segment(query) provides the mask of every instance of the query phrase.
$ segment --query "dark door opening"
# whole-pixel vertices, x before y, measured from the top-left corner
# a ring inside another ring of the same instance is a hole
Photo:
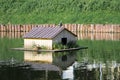
[[[67,61],[67,55],[63,55],[62,57],[62,61]]]
[[[67,44],[67,38],[62,38],[61,41],[62,44],[65,45]]]

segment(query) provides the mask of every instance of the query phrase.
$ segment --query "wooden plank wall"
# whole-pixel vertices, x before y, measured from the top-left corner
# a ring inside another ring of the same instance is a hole
[[[63,28],[64,27],[73,32],[76,34],[78,33],[76,32],[102,32],[103,34],[103,32],[107,33],[112,32],[116,33],[120,32],[120,25],[118,24],[104,24],[106,25],[102,24],[63,24]],[[0,32],[26,32],[30,31],[33,27],[41,27],[39,26],[48,27],[54,27],[58,25],[52,24],[36,24],[22,25],[14,25],[10,24],[8,25],[0,25]]]

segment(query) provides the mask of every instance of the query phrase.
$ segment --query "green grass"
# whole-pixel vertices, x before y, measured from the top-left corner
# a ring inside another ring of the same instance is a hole
[[[0,52],[0,60],[9,60],[13,58],[13,59],[20,60],[20,61],[23,60],[23,52],[22,52],[11,50],[11,48],[20,47],[24,46],[21,44],[23,44],[23,40],[21,39],[16,39],[18,38],[14,39],[4,38],[0,38],[0,49],[1,47]]]
[[[57,24],[61,21],[64,23],[83,23],[87,24],[91,23],[95,24],[99,23],[106,24],[104,23],[116,24],[120,24],[120,1],[118,0],[99,0],[101,1],[93,0],[66,0],[68,1],[62,0],[0,0],[0,24],[45,24],[43,23],[52,24]]]
[[[120,41],[112,41],[98,40],[92,40],[94,41],[90,40],[80,40],[79,39],[78,44],[82,46],[86,46],[89,48],[87,50],[83,50],[79,52],[78,56],[78,60],[80,61],[83,60],[84,57],[86,60],[92,61],[96,60],[94,61],[103,61],[103,62],[115,60],[115,61],[120,62],[120,44],[119,46],[120,42]]]

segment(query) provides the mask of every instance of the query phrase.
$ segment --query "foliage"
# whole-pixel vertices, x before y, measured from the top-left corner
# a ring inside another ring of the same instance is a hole
[[[38,44],[33,44],[32,47],[34,50],[45,49],[47,49],[47,47],[43,45],[41,46]]]
[[[65,45],[62,45],[62,43],[55,43],[51,46],[53,46],[53,49],[66,49],[71,48],[75,48],[79,47],[77,43],[75,42],[71,42],[73,41],[69,42]]]
[[[65,46],[60,43],[54,43],[52,46],[53,49],[63,49],[67,46]]]
[[[1,14],[0,23],[3,24],[9,24],[7,23],[16,24],[34,24],[51,23],[58,23],[62,20],[63,23],[118,23],[119,25],[120,17],[120,1],[118,0],[99,0],[101,1],[95,0],[66,0],[68,1],[62,0],[0,0],[0,16]]]

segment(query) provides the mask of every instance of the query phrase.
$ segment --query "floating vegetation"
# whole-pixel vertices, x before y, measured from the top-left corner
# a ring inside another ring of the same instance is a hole
[[[53,49],[63,49],[76,48],[80,46],[75,42],[71,41],[72,42],[69,42],[65,45],[64,45],[60,43],[54,43],[53,45]]]

